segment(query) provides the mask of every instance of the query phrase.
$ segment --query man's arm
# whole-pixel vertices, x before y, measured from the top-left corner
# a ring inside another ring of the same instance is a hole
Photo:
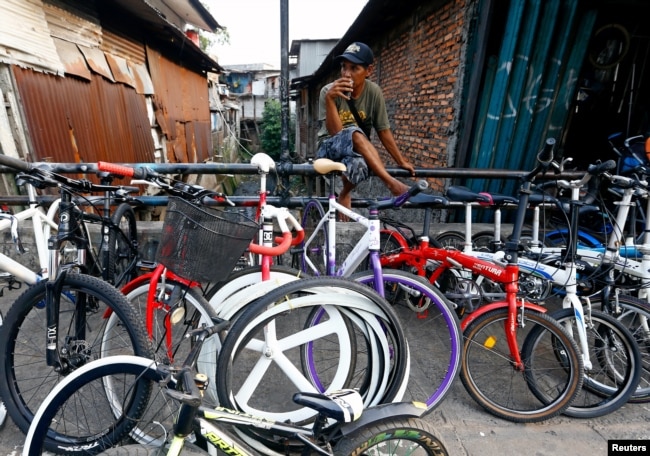
[[[404,157],[400,151],[392,134],[391,129],[385,129],[377,132],[378,136],[382,144],[400,168],[408,170],[413,177],[415,174],[415,170],[413,165]]]

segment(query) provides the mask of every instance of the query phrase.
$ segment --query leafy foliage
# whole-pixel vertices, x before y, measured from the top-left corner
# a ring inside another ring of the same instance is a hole
[[[281,147],[282,119],[281,105],[279,101],[274,99],[270,99],[265,103],[265,107],[262,116],[262,129],[260,141],[264,151],[275,160],[279,160],[282,153]],[[288,132],[289,146],[289,151],[293,150],[294,137],[293,132],[294,130],[295,120],[292,115],[290,119]]]

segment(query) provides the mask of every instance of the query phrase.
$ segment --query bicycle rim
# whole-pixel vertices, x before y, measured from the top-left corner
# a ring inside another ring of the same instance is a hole
[[[520,315],[521,320],[517,324],[517,339],[524,365],[524,370],[515,369],[503,328],[507,328],[508,308],[500,308],[488,312],[476,319],[464,331],[464,353],[460,375],[462,383],[472,398],[487,411],[496,416],[515,422],[538,422],[560,414],[569,406],[582,385],[583,375],[582,360],[575,342],[558,323],[546,315],[529,310]],[[537,384],[539,389],[549,391],[548,396],[542,400],[530,389],[531,382]]]
[[[641,357],[635,342],[632,337],[622,324],[604,313],[592,310],[587,323],[587,342],[592,369],[585,369],[583,387],[574,400],[570,407],[565,410],[564,414],[574,417],[587,418],[599,417],[613,412],[625,404],[638,386],[641,366]],[[576,320],[573,309],[562,309],[550,315],[567,328],[574,338],[578,339],[578,330],[576,326]],[[540,397],[544,400],[545,392],[534,389],[540,393]]]
[[[136,316],[124,296],[113,287],[96,278],[84,275],[68,273],[64,280],[60,307],[58,339],[60,355],[66,362],[69,370],[75,370],[96,357],[121,354],[133,354],[151,357],[152,353],[141,321]],[[46,282],[41,282],[26,290],[16,301],[7,315],[1,337],[3,350],[0,354],[0,364],[3,368],[0,378],[0,393],[16,425],[25,433],[35,412],[45,396],[64,376],[46,364],[46,323],[45,294]],[[118,323],[107,327],[106,309],[111,309]]]
[[[613,315],[617,320],[621,322],[632,335],[636,341],[640,350],[642,361],[642,369],[638,387],[628,401],[635,403],[644,403],[650,401],[650,303],[632,296],[620,294],[608,304],[604,304],[600,298],[594,299],[592,302],[593,306],[601,309]]]
[[[161,373],[157,371],[151,359],[132,356],[115,356],[94,361],[75,372],[48,395],[29,429],[26,442],[29,446],[29,454],[40,454],[40,449],[69,454],[96,454],[121,442],[137,427],[146,431],[157,439],[141,442],[153,446],[161,446],[165,441],[178,411],[178,403],[169,399],[164,393],[165,384]]]
[[[402,400],[407,401],[417,401],[425,403],[430,411],[438,405],[447,395],[457,376],[460,366],[462,339],[458,321],[452,307],[439,292],[423,279],[403,271],[384,269],[382,272],[386,297],[397,314],[409,345],[411,357],[410,372]],[[374,283],[374,273],[367,271],[352,276],[351,278],[372,287]]]
[[[291,402],[293,393],[300,391],[322,392],[324,384],[326,391],[348,387],[347,381],[358,376],[350,376],[350,372],[365,362],[373,372],[368,390],[361,392],[367,405],[393,399],[396,393],[392,378],[397,376],[400,383],[406,369],[407,349],[394,313],[381,298],[365,286],[340,278],[325,277],[303,280],[285,285],[255,302],[237,319],[224,343],[218,362],[217,388],[221,404],[258,415],[280,420],[290,419],[301,424],[313,419],[314,410],[302,409]],[[324,364],[317,368],[304,366],[305,346],[314,342],[313,347],[328,347],[319,351],[324,357],[314,352],[311,359],[333,367],[327,370]],[[325,312],[312,327],[309,323],[321,308]],[[320,372],[318,386],[309,375]],[[355,333],[347,332],[348,323],[355,326]],[[354,346],[358,349],[353,359],[351,351]],[[273,404],[269,404],[268,398],[274,398]],[[266,352],[264,346],[273,348]]]

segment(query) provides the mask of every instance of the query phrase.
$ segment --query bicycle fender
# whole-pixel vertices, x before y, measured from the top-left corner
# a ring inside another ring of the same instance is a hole
[[[482,315],[492,310],[499,308],[508,308],[508,303],[504,301],[497,302],[480,306],[477,310],[464,317],[461,321],[461,330],[463,331],[475,320]],[[546,313],[548,311],[545,307],[535,304],[529,302],[525,302],[525,307],[527,309],[542,313]],[[521,301],[517,301],[517,308],[521,307],[522,303]]]
[[[378,422],[397,417],[403,417],[420,418],[428,411],[424,403],[416,402],[396,402],[392,403],[382,404],[365,409],[360,418],[355,421],[342,425],[340,431],[343,436],[348,435],[368,425]]]

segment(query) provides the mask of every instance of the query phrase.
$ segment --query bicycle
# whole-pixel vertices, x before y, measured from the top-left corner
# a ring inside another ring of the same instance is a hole
[[[21,171],[18,177],[44,187],[58,187],[60,193],[59,222],[56,235],[49,238],[48,278],[39,281],[25,290],[15,301],[5,316],[4,323],[0,328],[0,372],[0,394],[12,419],[20,429],[26,432],[36,407],[48,391],[63,377],[95,357],[121,353],[151,356],[151,348],[145,336],[143,323],[138,319],[126,299],[117,289],[98,278],[83,274],[83,261],[65,265],[61,252],[68,246],[83,256],[85,240],[80,234],[80,220],[77,216],[72,196],[73,192],[89,192],[118,189],[60,176],[48,170],[46,165],[35,167],[27,162],[0,155],[0,163]],[[119,323],[112,331],[106,331],[107,315],[112,312]]]
[[[303,427],[287,422],[272,421],[222,407],[214,408],[204,406],[202,393],[207,379],[194,369],[203,340],[225,330],[228,322],[220,322],[211,327],[197,329],[190,335],[195,345],[182,365],[177,367],[158,364],[148,359],[122,356],[99,360],[84,367],[55,388],[43,403],[28,432],[23,454],[27,456],[40,454],[43,448],[74,454],[96,454],[103,450],[105,455],[152,454],[178,455],[191,450],[194,454],[208,448],[240,454],[277,454],[278,447],[287,452],[314,452],[326,455],[346,455],[389,450],[393,454],[424,454],[440,456],[448,454],[444,444],[432,427],[420,419],[425,409],[409,403],[387,404],[363,410],[361,398],[355,390],[340,390],[326,394],[298,393],[292,398],[296,404],[312,409],[318,416],[311,427]],[[153,416],[156,421],[151,426],[169,437],[162,446],[148,447],[130,445],[109,449],[137,425],[144,428]],[[106,413],[93,414],[90,421],[83,409],[90,399],[95,408],[107,409]],[[107,396],[107,384],[111,393]]]
[[[94,190],[105,193],[100,197],[86,197],[81,193],[89,193],[83,188],[75,189],[69,186],[69,191],[74,192],[76,198],[73,210],[74,216],[80,219],[78,237],[85,239],[85,253],[83,259],[86,273],[97,276],[117,286],[125,283],[135,276],[137,262],[139,258],[138,247],[136,218],[132,205],[138,202],[129,194],[139,190],[133,187],[112,186],[113,176],[108,173],[97,172],[101,182]],[[28,208],[16,214],[0,213],[0,230],[11,227],[13,237],[20,253],[24,253],[15,224],[31,218],[40,271],[33,273],[3,257],[10,268],[9,272],[19,280],[31,285],[48,275],[48,251],[47,242],[52,231],[57,229],[57,217],[60,200],[55,200],[45,212],[39,203],[35,189],[44,186],[38,177],[35,181],[30,175],[22,174],[17,182],[26,186],[29,203]],[[81,261],[75,249],[68,251],[63,249],[62,254],[68,256],[67,262]],[[98,225],[100,242],[96,245],[91,234],[89,225]],[[18,168],[9,164],[4,164],[14,169]],[[92,208],[92,212],[86,211],[88,207]],[[101,209],[96,203],[101,201]],[[115,210],[110,210],[117,203]]]
[[[372,287],[392,304],[407,335],[409,346],[413,353],[425,353],[436,362],[426,363],[414,360],[409,368],[423,370],[423,375],[411,375],[404,391],[404,399],[424,402],[431,411],[445,398],[458,374],[461,354],[461,337],[458,320],[449,303],[440,293],[425,280],[406,271],[382,269],[379,259],[380,235],[379,211],[383,209],[398,208],[407,202],[415,204],[416,199],[442,201],[438,196],[420,193],[427,185],[422,180],[403,195],[389,199],[368,201],[368,218],[345,207],[336,201],[334,186],[336,175],[345,169],[345,165],[326,159],[314,160],[314,169],[329,179],[328,211],[326,213],[317,199],[308,200],[303,211],[302,225],[305,230],[305,240],[299,251],[302,271],[319,276],[339,276],[348,277]],[[336,260],[336,216],[340,213],[350,220],[363,226],[367,229],[339,266]],[[404,304],[399,291],[411,296],[422,304],[417,310]],[[415,383],[416,379],[427,379],[428,384]],[[368,270],[363,272],[365,264]]]
[[[463,250],[429,246],[430,207],[426,213],[424,229],[417,246],[409,246],[398,232],[385,232],[385,238],[398,247],[394,250],[388,247],[380,259],[384,267],[408,267],[434,284],[446,280],[443,275],[455,270],[461,270],[453,279],[470,281],[477,276],[492,284],[502,287],[498,291],[506,294],[500,301],[498,292],[494,300],[479,306],[467,298],[467,292],[473,289],[467,284],[456,301],[464,340],[460,376],[465,388],[473,399],[491,414],[514,422],[532,422],[541,421],[562,413],[571,405],[582,385],[583,364],[578,347],[561,325],[547,315],[545,307],[518,298],[520,270],[518,262],[519,242],[528,199],[528,189],[538,173],[543,172],[552,160],[552,140],[538,155],[539,165],[523,179],[514,231],[508,243],[503,261],[495,262],[492,257],[486,259],[477,257],[478,253],[471,250],[471,226],[467,224]],[[545,378],[547,387],[553,391],[553,397],[542,397],[529,387],[539,378]],[[540,337],[537,344],[529,344],[530,335],[544,334],[544,340]],[[475,198],[466,194],[459,198],[468,203]],[[559,352],[566,353],[567,359],[555,356]],[[487,195],[475,195],[476,199],[485,200]],[[463,271],[468,271],[470,279],[465,278]]]

